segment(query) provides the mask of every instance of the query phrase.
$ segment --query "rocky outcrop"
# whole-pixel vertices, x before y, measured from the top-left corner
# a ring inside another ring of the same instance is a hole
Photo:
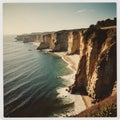
[[[38,34],[38,36],[37,34],[33,42],[40,43],[41,43],[43,36],[42,34]]]
[[[101,27],[107,27],[112,26],[116,26],[116,17],[112,20],[113,19],[108,19],[100,21],[97,22],[96,26]]]
[[[56,38],[56,36],[54,32],[53,33],[47,34],[42,36],[42,39],[40,44],[37,49],[39,50],[44,49],[52,49],[50,50],[54,49],[55,45],[54,43]]]
[[[43,35],[43,37],[42,41],[39,46],[38,49],[46,49],[48,48],[52,50],[50,51],[56,52],[67,51],[67,54],[75,54],[75,53],[79,54],[80,50],[80,40],[82,36],[82,32],[86,31],[84,30],[86,29],[77,29],[75,30],[66,30],[55,32],[53,32],[49,34]]]
[[[15,38],[19,41],[23,41],[24,43],[31,42],[36,42],[34,41],[39,42],[41,41],[41,35],[40,34],[36,35],[32,34],[26,34],[22,35],[19,35]]]
[[[80,33],[82,34],[82,36],[80,40],[80,59],[77,72],[76,74],[74,86],[73,84],[72,89],[72,93],[73,93],[77,90],[81,90],[81,89],[87,92],[88,95],[95,99],[100,99],[110,95],[112,91],[114,84],[116,80],[116,28],[104,29],[100,29],[95,26],[91,26],[91,27],[87,29],[84,33]]]
[[[68,54],[79,53],[80,43],[80,32],[78,31],[71,31],[70,33],[69,31],[68,40]]]
[[[43,40],[43,36],[49,34],[51,34],[51,32],[46,32],[42,33],[38,32],[39,33],[35,33],[27,34],[17,35],[17,37],[15,39],[18,41],[23,41],[25,43],[30,42],[34,42],[41,43]]]
[[[75,53],[79,54],[80,52],[80,39],[82,39],[83,35],[82,37],[82,33],[86,30],[85,29],[82,29],[78,30],[70,31],[68,34],[68,49],[67,53],[70,54],[75,54]]]
[[[62,30],[64,31],[59,31],[55,33],[56,37],[55,42],[54,40],[54,45],[55,45],[53,49],[54,52],[67,51],[68,45],[68,31]]]
[[[40,49],[45,49],[48,48],[52,50],[50,51],[56,52],[67,51],[68,47],[68,31],[62,30],[64,31],[52,32],[51,34],[47,34],[43,36],[43,40],[38,48],[38,49],[42,50]],[[43,48],[43,43],[45,47]]]

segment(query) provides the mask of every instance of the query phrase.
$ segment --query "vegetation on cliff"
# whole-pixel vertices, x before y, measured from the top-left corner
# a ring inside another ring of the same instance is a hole
[[[115,20],[108,19],[100,21],[97,22],[96,26],[99,27],[105,27],[112,26],[116,26],[116,18],[113,19]]]
[[[70,116],[73,117],[116,117],[117,115],[117,95],[116,94],[113,96],[111,96],[98,103],[84,111],[83,111],[80,113],[74,116]]]

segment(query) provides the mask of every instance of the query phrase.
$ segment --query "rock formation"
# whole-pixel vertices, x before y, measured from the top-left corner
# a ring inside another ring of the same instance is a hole
[[[52,50],[50,51],[56,52],[67,51],[68,45],[68,31],[62,30],[64,31],[53,32],[49,34],[44,35],[43,38],[43,39],[39,47],[37,48],[40,49],[44,49],[48,48]]]
[[[86,91],[88,95],[95,99],[100,99],[110,95],[112,91],[114,84],[116,80],[116,28],[104,29],[100,29],[95,26],[92,26],[89,28],[82,34],[83,36],[80,41],[80,60],[77,71],[74,85],[72,86],[72,90],[73,94],[76,90],[80,90],[81,89]]]
[[[36,37],[33,42],[40,43],[43,37],[43,35],[42,34],[38,34],[37,36],[36,34]]]
[[[15,38],[19,41],[23,41],[24,43],[31,42],[35,42],[33,41],[39,42],[41,37],[41,35],[37,34],[39,35],[29,34],[25,34],[23,35],[19,35]]]
[[[42,38],[40,44],[37,49],[39,50],[44,49],[54,49],[55,45],[54,43],[56,39],[56,36],[54,32],[48,34],[42,35]]]
[[[63,51],[67,51],[68,45],[68,31],[66,31],[62,30],[64,31],[59,31],[54,34],[56,34],[56,38],[55,43],[54,41],[55,47],[53,49],[54,52],[58,51],[56,52]]]
[[[70,31],[68,34],[68,52],[67,50],[68,54],[73,54],[78,53],[79,55],[80,51],[80,40],[82,37],[82,32],[86,29],[82,29],[78,30]]]

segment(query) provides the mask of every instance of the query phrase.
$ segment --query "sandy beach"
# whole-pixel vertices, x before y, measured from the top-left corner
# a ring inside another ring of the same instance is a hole
[[[68,63],[68,67],[75,73],[77,70],[78,65],[79,61],[79,55],[67,55],[66,56],[67,52],[54,52],[54,54],[56,54],[62,57],[63,60]]]
[[[61,56],[64,61],[68,63],[68,67],[73,71],[73,73],[70,78],[70,74],[69,77],[70,83],[73,84],[75,79],[75,73],[76,73],[79,62],[79,55],[66,55],[66,52],[55,52],[54,54]],[[76,114],[92,106],[93,104],[91,102],[92,98],[88,97],[90,96],[80,95],[72,95],[72,96],[74,99],[74,106],[75,106],[74,110],[76,110],[72,113],[75,114]],[[68,80],[68,76],[63,76],[63,80],[64,79]],[[61,91],[64,92],[66,91]]]

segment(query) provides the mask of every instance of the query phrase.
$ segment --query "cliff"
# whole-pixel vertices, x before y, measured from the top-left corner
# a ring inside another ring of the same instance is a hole
[[[71,31],[70,33],[69,31],[68,40],[68,54],[79,53],[80,43],[80,32],[78,31]]]
[[[59,31],[54,34],[56,34],[56,38],[54,43],[55,45],[53,49],[54,52],[63,51],[67,51],[68,45],[68,31],[62,30],[64,31]]]
[[[82,34],[85,30],[86,29],[82,29],[78,30],[70,31],[68,34],[68,50],[67,51],[68,55],[71,54],[75,54],[75,53],[79,54],[80,52],[80,39],[82,38]]]
[[[48,48],[55,52],[57,51],[61,52],[62,51],[66,51],[68,55],[71,54],[80,54],[80,58],[79,62],[78,69],[75,76],[75,81],[73,85],[69,87],[71,92],[71,93],[75,93],[77,91],[81,92],[81,91],[91,97],[96,101],[98,101],[110,95],[111,95],[113,88],[114,84],[115,84],[117,79],[116,78],[116,28],[115,26],[105,27],[98,27],[98,25],[91,25],[88,29],[68,30],[60,31],[49,34],[43,36],[43,43],[42,41],[38,49],[44,49]]]
[[[96,28],[98,27],[91,25],[83,34],[82,32],[82,36],[80,40],[80,59],[77,72],[75,78],[75,82],[70,89],[71,89],[72,94],[73,93],[77,91],[82,91],[84,90],[88,95],[89,96],[96,100],[99,100],[111,95],[112,91],[114,85],[116,80],[117,80],[116,75],[116,28],[114,27],[104,29]]]
[[[113,20],[108,19],[103,21],[98,21],[96,25],[91,25],[89,28],[85,29],[61,30],[63,31],[49,32],[41,33],[26,35],[17,36],[17,40],[23,40],[23,42],[34,41],[38,41],[40,44],[38,48],[36,48],[40,50],[43,49],[51,49],[51,51],[56,52],[66,51],[68,55],[73,54],[79,54],[80,56],[78,68],[76,72],[75,79],[75,81],[73,85],[69,87],[71,92],[71,93],[75,93],[77,91],[84,93],[91,97],[96,101],[98,101],[112,94],[113,88],[117,80],[116,75],[116,18]]]
[[[14,38],[18,41],[23,41],[25,43],[30,42],[34,42],[41,43],[42,39],[43,41],[43,36],[47,34],[50,34],[52,32],[42,32],[44,33],[39,32],[37,33],[24,34],[18,35]]]
[[[78,53],[79,55],[80,47],[80,40],[82,36],[81,37],[81,33],[85,30],[83,29],[79,29],[75,30],[65,30],[54,32],[53,33],[44,35],[41,43],[39,47],[37,48],[41,50],[41,49],[45,49],[47,48],[52,50],[50,51],[56,52],[67,51],[67,54],[73,54]]]
[[[79,55],[80,49],[80,40],[82,36],[81,35],[81,31],[82,33],[84,29],[75,29],[71,30],[64,30],[55,32],[51,32],[37,33],[26,34],[22,35],[19,35],[15,38],[19,41],[23,41],[24,43],[31,42],[35,42],[40,43],[40,44],[37,49],[39,50],[44,49],[51,49],[51,51],[56,52],[67,51],[67,54],[71,54],[78,53]]]
[[[41,37],[41,34],[36,35],[32,34],[25,34],[23,35],[19,35],[14,39],[17,39],[19,41],[23,41],[24,43],[31,42],[35,42],[33,41],[39,42]]]
[[[53,49],[55,46],[54,42],[56,38],[56,36],[54,32],[51,33],[42,35],[41,41],[40,44],[37,49],[39,50],[44,49]]]
[[[41,43],[37,49],[41,49],[39,50],[43,49],[47,49],[47,48],[52,50],[50,51],[56,52],[67,51],[68,45],[68,31],[63,30],[63,31],[52,32],[52,33],[44,35],[43,38],[42,42]]]

